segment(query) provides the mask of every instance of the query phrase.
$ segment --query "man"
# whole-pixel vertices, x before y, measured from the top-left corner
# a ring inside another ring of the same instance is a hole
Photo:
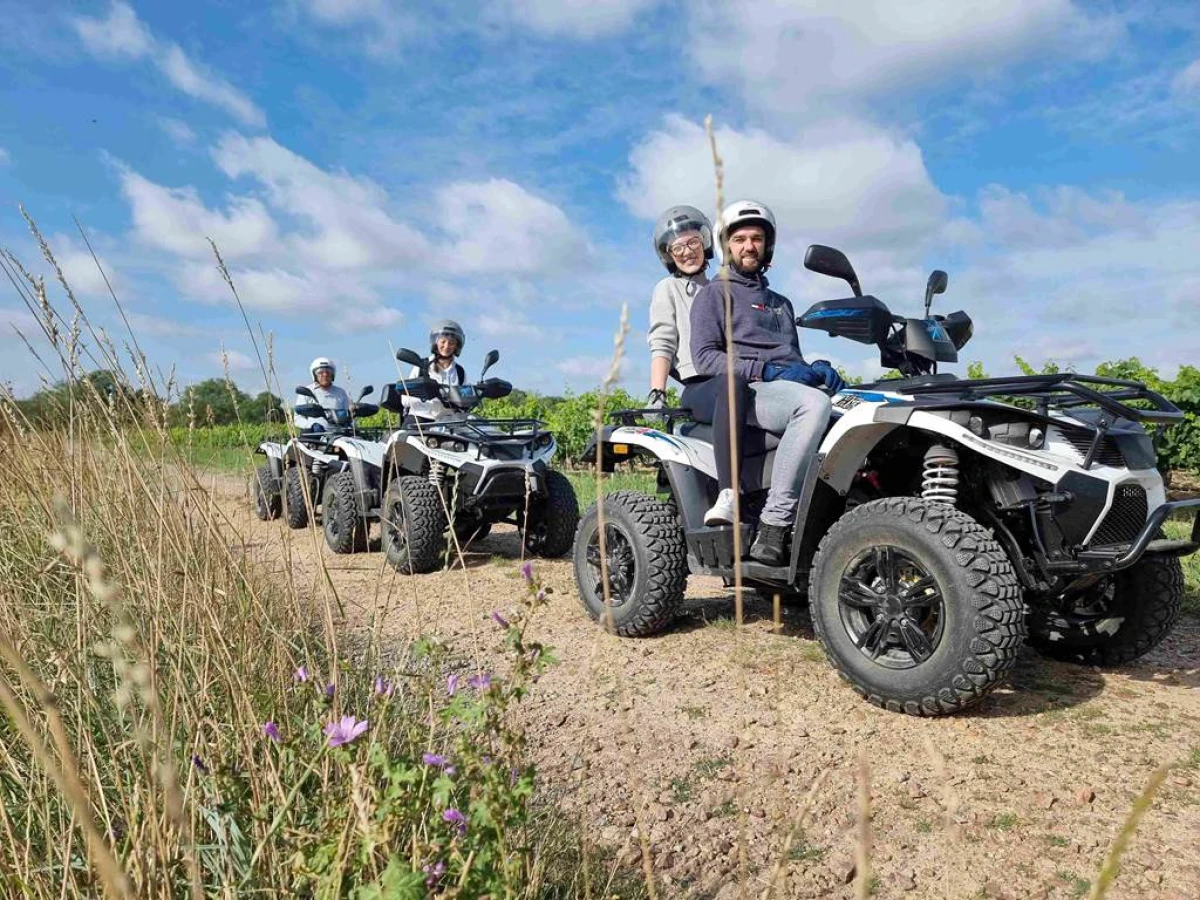
[[[793,307],[787,298],[769,289],[764,273],[771,266],[776,237],[775,217],[767,207],[754,201],[740,201],[727,207],[720,216],[717,229],[725,266],[718,276],[698,293],[691,310],[692,361],[701,374],[725,377],[727,368],[732,365],[735,375],[748,382],[746,424],[782,436],[775,457],[770,488],[749,556],[767,565],[783,565],[786,560],[786,545],[794,521],[800,488],[830,417],[831,403],[823,388],[835,392],[845,385],[827,360],[807,364],[800,351]],[[725,293],[728,288],[731,304],[732,357],[726,355],[725,316]]]
[[[335,411],[337,421],[349,421],[351,405],[350,399],[344,389],[333,384],[336,374],[336,365],[327,357],[317,357],[311,363],[310,372],[314,380],[308,387],[312,391],[320,405],[327,410]],[[299,431],[317,431],[324,430],[329,421],[324,418],[313,418],[295,415],[295,425]],[[297,394],[295,405],[310,404],[311,399]]]

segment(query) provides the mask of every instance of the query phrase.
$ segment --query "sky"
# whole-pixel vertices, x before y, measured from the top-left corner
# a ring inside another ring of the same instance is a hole
[[[252,394],[265,387],[253,335],[268,335],[279,384],[305,383],[313,356],[334,357],[340,383],[359,386],[395,377],[394,347],[426,348],[431,323],[446,316],[461,321],[468,335],[463,361],[472,372],[491,347],[502,353],[493,374],[540,393],[591,390],[609,372],[623,304],[630,318],[621,365],[622,384],[638,394],[648,387],[648,298],[664,272],[651,247],[652,222],[666,206],[688,202],[715,216],[717,187],[703,120],[711,115],[724,170],[724,199],[754,198],[775,210],[780,232],[770,282],[797,306],[847,295],[845,284],[803,269],[804,248],[818,242],[846,251],[864,288],[898,313],[919,315],[929,269],[946,269],[950,284],[934,311],[967,310],[976,327],[955,371],[978,359],[992,375],[1013,370],[1012,354],[1089,371],[1100,361],[1136,355],[1166,375],[1200,358],[1200,3],[1050,0],[519,0],[412,2],[408,0],[197,0],[193,2],[0,2],[0,243],[32,271],[51,277],[18,206],[36,220],[90,318],[122,347],[125,327],[79,231],[85,233],[153,366],[182,386],[225,371]],[[0,292],[0,378],[22,396],[43,384],[36,322],[8,283]],[[802,349],[869,378],[882,371],[873,348],[802,329]],[[225,260],[251,328],[217,268],[210,240]]]

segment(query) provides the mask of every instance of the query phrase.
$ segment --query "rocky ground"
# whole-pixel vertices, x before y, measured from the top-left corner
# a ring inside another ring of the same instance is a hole
[[[673,627],[654,639],[630,640],[608,636],[587,617],[576,595],[569,560],[534,562],[552,594],[533,629],[562,660],[538,684],[523,713],[547,795],[586,824],[588,836],[628,870],[638,867],[643,843],[652,853],[655,888],[662,897],[760,897],[777,875],[776,897],[853,897],[858,761],[865,758],[870,784],[872,896],[915,898],[1077,898],[1085,896],[1136,797],[1158,765],[1176,763],[1132,840],[1110,898],[1196,900],[1200,892],[1200,621],[1187,618],[1158,649],[1135,665],[1111,672],[1054,663],[1026,651],[1007,685],[967,714],[927,721],[883,712],[860,701],[825,661],[804,608],[785,608],[781,630],[775,630],[770,603],[747,597],[744,629],[733,628],[731,594],[717,579],[692,579],[685,610]],[[466,553],[465,567],[426,576],[398,577],[377,552],[336,557],[313,532],[288,532],[283,523],[254,521],[239,480],[212,480],[213,495],[237,534],[233,540],[316,596],[325,590],[318,560],[323,560],[346,611],[346,628],[396,642],[424,633],[438,634],[486,664],[499,658],[499,632],[488,614],[515,607],[523,596],[518,535],[503,528]]]

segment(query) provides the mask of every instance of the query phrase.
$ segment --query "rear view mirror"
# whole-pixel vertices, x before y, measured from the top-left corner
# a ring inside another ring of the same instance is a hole
[[[925,317],[928,319],[933,295],[944,293],[948,285],[948,276],[946,272],[939,269],[935,269],[931,273],[928,279],[925,297]]]
[[[358,401],[374,392],[374,387],[371,385],[365,385],[361,390],[358,396]]]
[[[832,277],[838,278],[848,282],[856,297],[861,297],[862,293],[857,276],[847,257],[839,250],[827,246],[814,244],[809,246],[805,254],[804,263],[805,267],[812,271]]]
[[[396,351],[396,359],[401,362],[405,362],[418,368],[420,368],[425,364],[426,360],[412,350],[407,348],[401,348]]]
[[[482,380],[487,371],[499,360],[500,355],[497,349],[492,349],[486,354],[480,376],[481,381]]]
[[[295,388],[295,393],[301,396],[304,396],[316,401],[317,399],[315,395],[309,387],[301,385]]]
[[[295,406],[295,411],[296,415],[306,418],[324,418],[325,411],[323,407],[318,404],[303,404]]]

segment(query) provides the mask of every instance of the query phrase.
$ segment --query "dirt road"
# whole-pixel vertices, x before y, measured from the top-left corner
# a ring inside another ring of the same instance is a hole
[[[966,715],[925,721],[880,711],[859,700],[825,662],[804,609],[785,609],[783,633],[773,633],[770,604],[748,597],[744,630],[731,627],[732,595],[713,579],[693,579],[684,613],[672,629],[654,639],[628,640],[607,636],[588,619],[575,593],[570,563],[535,561],[536,570],[555,591],[533,628],[562,660],[540,682],[523,710],[545,790],[588,823],[591,837],[632,862],[639,828],[649,838],[660,897],[734,897],[759,897],[781,863],[781,897],[850,897],[856,830],[856,765],[861,750],[868,762],[871,788],[873,896],[917,898],[1076,898],[1085,896],[1134,800],[1158,765],[1176,763],[1133,839],[1110,897],[1191,900],[1200,896],[1200,624],[1187,618],[1160,648],[1135,665],[1112,673],[1054,663],[1026,651],[1007,685]],[[238,537],[265,565],[290,568],[299,585],[320,591],[317,554],[322,554],[346,609],[347,629],[377,629],[386,641],[435,632],[486,664],[498,658],[499,632],[488,614],[513,608],[522,594],[517,533],[501,529],[467,553],[465,569],[409,578],[394,575],[378,552],[336,557],[308,533],[252,519],[241,482],[228,478],[212,482],[217,501],[234,522]],[[823,774],[804,827],[784,844],[815,780]]]

